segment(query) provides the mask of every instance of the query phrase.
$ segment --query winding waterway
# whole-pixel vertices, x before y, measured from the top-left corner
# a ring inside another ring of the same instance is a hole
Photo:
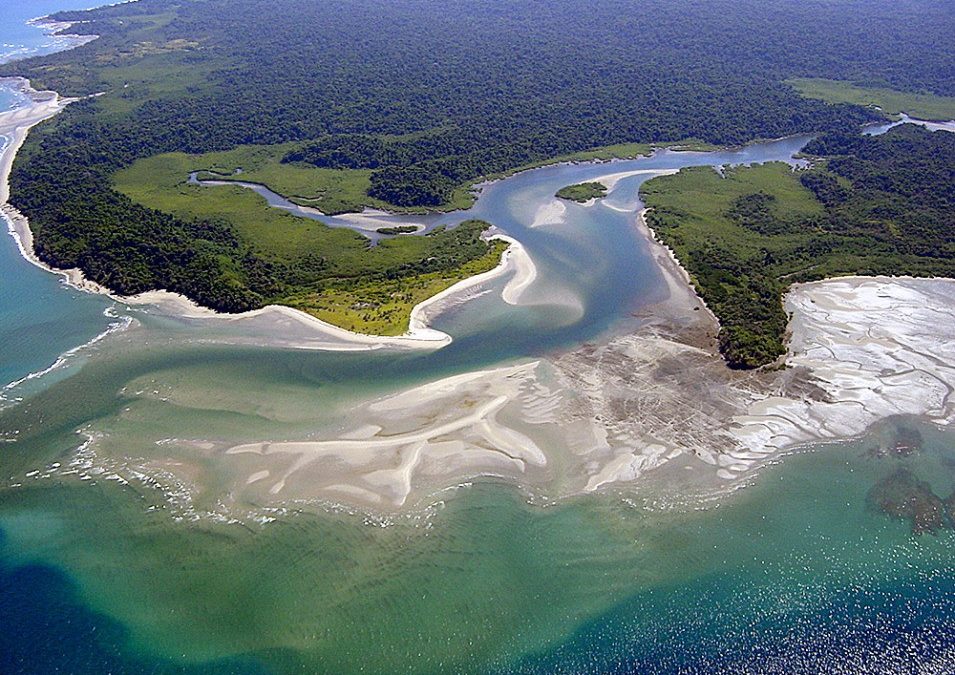
[[[863,438],[792,456],[764,471],[751,487],[716,500],[682,503],[672,495],[636,489],[532,506],[514,485],[486,478],[433,497],[422,507],[390,515],[295,503],[250,510],[256,517],[233,522],[221,504],[230,480],[204,445],[192,446],[196,486],[187,509],[171,480],[185,460],[164,450],[174,439],[317,439],[358,422],[346,417],[356,404],[438,378],[561,353],[632,330],[645,320],[634,315],[669,295],[664,278],[635,222],[640,184],[660,171],[791,159],[807,139],[801,136],[712,153],[660,151],[651,157],[603,164],[556,165],[519,174],[486,186],[468,212],[415,217],[320,218],[338,226],[452,225],[470,217],[485,219],[523,244],[538,272],[515,306],[501,300],[502,277],[436,317],[434,325],[455,339],[437,351],[393,350],[347,353],[291,348],[279,340],[283,326],[186,318],[148,306],[124,307],[103,296],[80,293],[22,258],[12,237],[0,239],[0,381],[0,435],[14,441],[0,448],[0,672],[69,673],[494,672],[741,672],[946,672],[955,660],[955,539],[951,531],[915,538],[906,522],[889,519],[871,507],[875,484],[904,468],[945,498],[955,489],[955,441],[952,434],[912,419],[890,419]],[[589,206],[554,200],[558,187],[599,178],[612,187],[607,198]],[[871,451],[892,445],[901,428],[921,434],[923,451],[905,457]],[[140,457],[143,463],[107,469],[89,459],[97,446],[106,457]],[[31,15],[70,4],[59,0],[29,7]],[[19,27],[28,16],[12,16],[0,23]]]

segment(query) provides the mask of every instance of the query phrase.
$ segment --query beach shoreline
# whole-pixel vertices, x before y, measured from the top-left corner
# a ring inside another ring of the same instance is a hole
[[[860,277],[813,282],[795,287],[787,297],[793,335],[786,369],[742,372],[728,369],[714,349],[692,344],[684,335],[711,321],[701,312],[690,311],[689,323],[671,323],[667,317],[686,318],[687,302],[696,302],[690,290],[661,301],[658,320],[604,342],[583,344],[570,352],[506,363],[436,379],[347,405],[340,426],[303,437],[166,439],[143,458],[130,457],[120,448],[91,443],[84,456],[91,464],[129,479],[160,469],[178,477],[177,494],[202,494],[206,487],[194,482],[195,462],[213,463],[216,475],[230,476],[220,517],[257,513],[259,508],[279,508],[290,503],[319,510],[335,505],[377,515],[426,509],[450,489],[479,480],[504,481],[532,502],[548,503],[594,492],[611,492],[631,497],[662,494],[682,504],[732,493],[754,481],[763,468],[810,445],[858,438],[883,419],[901,415],[915,416],[942,427],[955,423],[955,364],[955,336],[955,280]],[[671,264],[666,273],[679,282],[679,269]]]
[[[734,488],[766,463],[806,443],[858,436],[879,419],[896,414],[925,415],[943,425],[951,422],[955,371],[932,363],[924,340],[955,344],[946,326],[955,326],[955,282],[896,278],[846,277],[792,287],[785,297],[793,335],[783,371],[737,372],[728,369],[714,346],[719,323],[695,292],[690,275],[670,249],[657,240],[642,209],[633,218],[666,285],[667,296],[639,313],[646,321],[633,333],[581,345],[565,354],[443,378],[371,401],[360,401],[348,415],[362,424],[319,439],[256,439],[227,445],[207,438],[176,441],[186,448],[209,447],[228,475],[238,476],[229,495],[248,503],[279,504],[298,500],[343,503],[380,512],[420,506],[439,492],[476,478],[493,477],[556,498],[635,485],[644,476],[694,476],[693,487]],[[62,276],[70,286],[173,317],[228,323],[256,319],[272,338],[293,322],[306,328],[312,337],[293,346],[329,350],[363,350],[385,348],[439,348],[451,342],[451,336],[430,327],[431,321],[450,306],[472,298],[479,286],[511,274],[501,293],[504,302],[515,305],[538,273],[522,243],[492,228],[483,237],[508,242],[497,267],[456,283],[413,307],[405,336],[391,337],[357,334],[288,307],[274,305],[236,315],[218,313],[177,294],[159,290],[128,297],[116,296],[76,271],[51,269],[36,256],[28,220],[8,203],[11,164],[31,128],[73,102],[52,92],[36,92],[24,79],[14,83],[31,98],[32,105],[0,114],[0,133],[10,138],[0,161],[2,210],[22,255],[31,263]],[[934,327],[935,335],[912,334],[913,325]],[[164,457],[166,442],[152,462],[170,471]],[[947,314],[948,323],[923,316],[924,312]],[[234,472],[236,461],[248,468],[248,475]],[[84,452],[99,452],[95,438]],[[609,174],[612,183],[630,173]],[[117,457],[97,457],[106,466]],[[899,371],[900,358],[912,361]],[[838,327],[852,327],[846,338]],[[843,316],[833,328],[831,316]]]
[[[35,266],[62,277],[66,284],[81,291],[105,295],[119,303],[129,306],[150,306],[183,318],[220,320],[232,322],[268,316],[289,318],[313,330],[316,336],[331,338],[330,342],[316,343],[320,349],[356,350],[386,348],[436,349],[451,343],[451,336],[430,327],[427,323],[458,296],[464,297],[468,291],[507,274],[514,268],[519,280],[534,279],[534,266],[522,245],[514,239],[499,233],[490,234],[485,240],[499,239],[508,243],[499,263],[491,270],[459,281],[443,291],[417,304],[411,311],[408,332],[399,336],[382,336],[353,332],[326,322],[299,310],[279,305],[271,305],[247,312],[227,314],[203,307],[183,295],[164,290],[154,290],[132,296],[121,296],[89,279],[78,269],[60,269],[49,266],[36,255],[33,242],[33,234],[26,216],[9,203],[10,192],[9,178],[15,158],[32,127],[52,117],[76,99],[62,98],[55,92],[34,90],[25,78],[7,78],[1,84],[13,85],[31,100],[31,105],[0,114],[0,134],[10,139],[0,156],[0,210],[23,258]]]

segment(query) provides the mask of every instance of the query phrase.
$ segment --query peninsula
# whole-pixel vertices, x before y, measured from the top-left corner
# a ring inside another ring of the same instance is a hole
[[[826,134],[808,144],[803,151],[814,158],[811,168],[795,170],[781,163],[724,169],[721,173],[706,167],[684,169],[675,175],[656,178],[644,184],[640,195],[650,210],[646,219],[658,238],[672,249],[689,272],[696,290],[720,320],[719,348],[731,367],[750,368],[770,364],[786,352],[787,317],[781,298],[791,284],[851,274],[955,277],[955,214],[950,197],[955,193],[955,134],[943,131],[933,132],[908,123],[875,137],[852,132]]]

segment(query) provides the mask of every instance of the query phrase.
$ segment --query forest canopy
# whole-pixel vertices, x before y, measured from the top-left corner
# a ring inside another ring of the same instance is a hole
[[[69,30],[102,36],[77,49],[0,66],[1,75],[19,75],[70,96],[103,95],[74,104],[30,137],[12,172],[13,200],[34,222],[38,253],[52,265],[80,267],[96,280],[124,293],[167,284],[212,307],[240,311],[283,293],[282,276],[225,218],[192,218],[144,208],[112,187],[115,173],[143,158],[174,152],[203,153],[251,145],[298,144],[283,157],[287,164],[369,172],[368,197],[396,207],[445,207],[463,183],[556,157],[613,144],[669,142],[690,138],[714,144],[737,144],[756,138],[854,127],[878,116],[871,109],[804,98],[784,80],[791,78],[831,78],[941,95],[955,95],[952,40],[955,11],[951,4],[916,0],[874,0],[864,3],[743,0],[608,0],[602,3],[477,0],[338,0],[141,0],[90,11],[57,13],[59,21],[82,21]],[[313,266],[337,256],[334,247],[304,251]]]

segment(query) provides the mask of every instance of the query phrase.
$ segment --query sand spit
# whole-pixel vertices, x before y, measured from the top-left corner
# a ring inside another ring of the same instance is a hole
[[[431,321],[449,308],[460,304],[480,293],[493,281],[511,275],[502,292],[506,302],[514,304],[519,300],[512,288],[525,288],[536,276],[536,268],[526,250],[517,240],[498,233],[492,233],[486,238],[503,240],[509,244],[497,266],[491,270],[465,279],[416,305],[410,314],[408,332],[400,336],[380,336],[357,333],[330,324],[298,310],[280,305],[270,305],[257,310],[236,314],[224,314],[198,305],[187,297],[165,291],[152,291],[130,297],[116,298],[127,305],[143,308],[146,312],[200,323],[206,328],[218,326],[238,329],[223,338],[230,341],[246,342],[303,349],[338,351],[364,351],[380,349],[437,349],[452,343],[452,336],[430,327]]]
[[[655,176],[670,175],[678,173],[679,169],[643,169],[641,170],[635,170],[611,173],[599,176],[590,180],[601,183],[607,188],[608,192],[613,190],[620,181],[629,177],[641,175],[651,175]]]
[[[529,227],[536,228],[554,226],[566,224],[568,215],[568,201],[555,197],[542,203],[538,208]],[[600,182],[606,187],[609,195],[622,179],[634,176],[645,175],[659,176],[677,174],[679,169],[641,169],[609,173],[588,179],[588,182]],[[575,204],[575,206],[589,207],[604,199],[595,198],[583,203]],[[625,209],[618,207],[610,206],[616,210],[627,212],[633,212],[630,208]]]
[[[563,200],[555,197],[549,201],[545,202],[538,208],[530,225],[533,228],[544,227],[561,224],[566,222],[567,207]]]
[[[453,342],[450,335],[430,327],[430,322],[449,307],[466,301],[490,282],[513,273],[503,292],[515,284],[523,284],[536,275],[533,262],[522,245],[517,241],[502,234],[490,234],[487,239],[499,239],[509,242],[496,268],[463,280],[414,306],[410,315],[408,332],[399,336],[381,336],[358,333],[335,326],[296,309],[278,305],[270,305],[260,309],[236,314],[224,314],[200,306],[184,296],[166,291],[152,291],[134,296],[116,298],[127,305],[144,307],[149,311],[176,318],[201,321],[206,326],[212,323],[239,328],[256,343],[299,348],[339,351],[362,351],[386,348],[393,349],[437,349]]]
[[[745,372],[728,370],[715,352],[716,322],[685,282],[684,273],[661,245],[651,244],[672,292],[639,331],[546,359],[448,377],[343,411],[343,418],[354,422],[333,434],[304,440],[268,440],[232,446],[204,441],[201,461],[219,477],[230,476],[227,509],[251,504],[268,507],[336,503],[379,512],[428,505],[442,490],[485,476],[518,484],[526,493],[552,499],[604,489],[634,490],[632,485],[682,495],[732,489],[782,452],[804,443],[858,436],[879,419],[898,414],[922,415],[944,425],[955,419],[955,280],[891,278],[846,278],[795,286],[786,299],[793,336],[786,370]],[[163,469],[182,474],[180,487],[198,470],[185,464],[171,470],[166,462]]]
[[[33,104],[0,114],[0,134],[8,139],[0,158],[0,209],[23,257],[43,269],[61,275],[68,284],[83,291],[108,295],[121,303],[172,317],[241,326],[259,343],[312,349],[354,351],[386,348],[399,349],[437,349],[452,342],[451,336],[429,327],[428,322],[451,303],[459,303],[467,299],[476,288],[514,271],[514,277],[505,289],[507,302],[515,304],[520,294],[512,288],[523,289],[532,282],[536,274],[533,262],[518,241],[500,234],[489,236],[509,242],[499,265],[490,271],[461,281],[412,308],[408,333],[398,336],[380,336],[357,333],[332,325],[305,313],[288,307],[273,305],[241,314],[223,314],[199,305],[182,295],[162,290],[151,291],[134,296],[117,296],[104,287],[88,279],[77,269],[62,270],[49,267],[35,255],[32,234],[27,218],[9,203],[9,176],[15,156],[33,126],[53,116],[75,99],[62,99],[54,92],[39,92],[31,88],[27,80],[15,79],[16,86],[30,97]]]

